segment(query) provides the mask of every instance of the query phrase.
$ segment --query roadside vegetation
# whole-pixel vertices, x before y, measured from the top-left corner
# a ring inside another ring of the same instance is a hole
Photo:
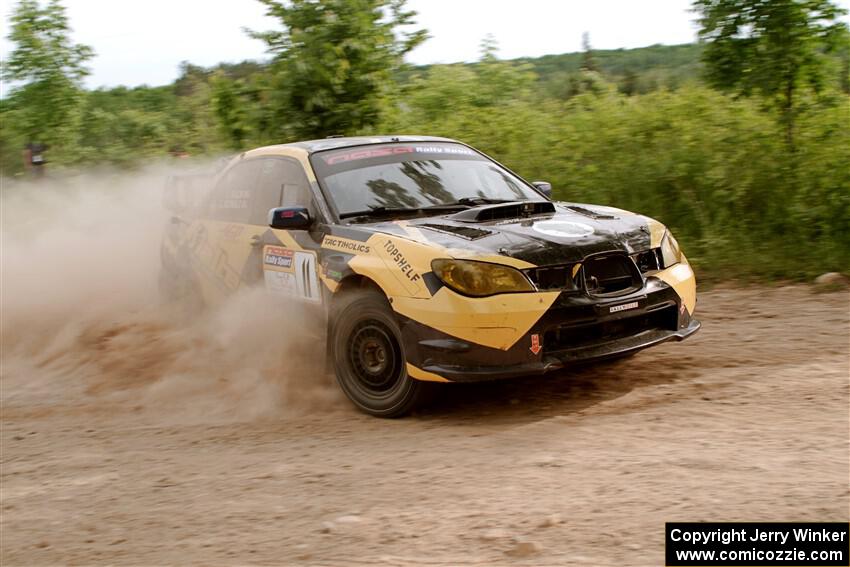
[[[69,41],[69,24],[59,1],[20,0],[13,13],[11,39],[17,48],[3,63],[4,95],[0,103],[0,165],[3,177],[25,176],[22,148],[34,140],[46,145],[50,173],[104,163],[129,168],[153,158],[186,154],[195,157],[233,152],[261,145],[336,134],[415,133],[456,137],[481,149],[530,180],[550,180],[556,198],[616,206],[652,215],[669,225],[702,275],[716,280],[736,277],[804,279],[826,271],[850,272],[850,34],[830,1],[699,0],[693,6],[702,31],[700,44],[596,52],[586,36],[584,52],[508,61],[499,59],[495,41],[486,37],[477,63],[412,67],[403,64],[404,54],[428,38],[402,0],[295,0],[285,3],[261,0],[281,24],[276,30],[250,32],[268,45],[269,60],[201,68],[185,62],[173,85],[86,90],[81,86],[92,51]]]

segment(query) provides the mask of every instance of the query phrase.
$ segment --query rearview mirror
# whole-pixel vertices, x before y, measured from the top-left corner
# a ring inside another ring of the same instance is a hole
[[[268,216],[268,223],[271,228],[290,230],[305,230],[309,228],[312,223],[308,209],[304,207],[278,207],[270,210]]]
[[[536,188],[545,196],[550,199],[552,192],[552,187],[551,183],[544,181],[535,181],[531,184]]]

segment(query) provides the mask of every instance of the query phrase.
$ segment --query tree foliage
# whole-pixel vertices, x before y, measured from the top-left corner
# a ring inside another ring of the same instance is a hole
[[[600,70],[597,65],[592,47],[590,43],[590,37],[588,32],[584,32],[582,36],[582,61],[581,70],[597,72]]]
[[[354,132],[375,125],[380,118],[381,100],[386,93],[393,73],[403,64],[403,56],[426,38],[425,30],[398,31],[412,23],[415,12],[405,9],[405,0],[293,0],[285,2],[274,0],[260,0],[267,8],[267,14],[279,20],[284,29],[264,32],[251,32],[252,36],[265,42],[274,59],[272,66],[273,88],[277,94],[272,102],[277,136],[316,137]]]
[[[88,51],[77,49],[67,38],[67,21],[59,19],[52,45],[32,41],[47,23],[21,25],[15,69],[33,69],[42,75],[15,75],[15,91],[0,100],[0,165],[4,176],[21,171],[20,148],[30,135],[27,116],[47,141],[66,140],[49,150],[48,176],[60,166],[106,162],[126,167],[171,153],[204,156],[328,134],[416,133],[454,137],[480,148],[527,178],[552,181],[557,199],[606,204],[650,214],[672,227],[701,274],[801,277],[828,270],[847,271],[850,264],[850,101],[848,85],[849,45],[823,18],[813,36],[790,33],[788,42],[806,36],[812,59],[799,67],[794,84],[794,148],[786,144],[787,124],[778,80],[757,67],[778,64],[750,51],[754,29],[744,26],[730,36],[729,57],[755,58],[739,65],[731,83],[701,81],[700,55],[721,47],[706,36],[702,44],[592,51],[592,71],[583,52],[509,61],[499,59],[495,38],[484,38],[480,60],[470,63],[404,68],[403,54],[422,39],[423,33],[398,34],[412,16],[398,0],[302,0],[288,3],[264,2],[277,13],[284,30],[262,34],[275,57],[271,61],[222,64],[207,68],[183,62],[176,82],[165,86],[82,90],[80,84]],[[23,96],[36,83],[66,102],[66,120],[50,122],[62,114],[44,99]],[[21,1],[16,12],[43,16],[62,12],[55,0],[42,9],[32,0]],[[765,10],[783,6],[779,0],[759,6]],[[797,2],[807,10],[824,2]],[[784,46],[779,52],[798,53],[800,48]],[[747,9],[753,2],[739,0],[735,4]],[[838,46],[829,54],[826,39]],[[39,62],[20,68],[20,61]]]
[[[826,59],[823,54],[836,48],[839,42],[846,41],[846,25],[837,18],[846,12],[828,0],[695,0],[694,7],[699,14],[700,38],[706,44],[703,53],[707,79],[712,86],[745,94],[757,93],[773,102],[777,102],[783,113],[788,141],[792,143],[793,127],[800,90],[807,87],[817,92],[822,92],[825,82]]]
[[[850,160],[850,129],[846,128],[850,99],[845,94],[818,104],[800,119],[796,164],[802,174],[795,183],[781,124],[754,99],[734,97],[702,86],[686,87],[674,92],[664,90],[628,97],[610,89],[601,94],[583,93],[565,102],[551,99],[540,102],[532,95],[482,107],[474,105],[474,96],[454,101],[451,112],[435,114],[420,111],[418,105],[430,89],[444,92],[443,70],[433,68],[434,80],[421,79],[419,99],[410,100],[410,107],[393,115],[385,131],[423,132],[462,139],[512,167],[527,179],[544,179],[553,183],[555,199],[610,205],[649,214],[670,226],[699,270],[709,273],[739,276],[801,277],[828,270],[846,270],[850,264]],[[805,254],[790,253],[804,243]]]
[[[2,79],[13,84],[6,103],[7,117],[14,125],[21,138],[30,141],[38,140],[60,147],[66,152],[73,151],[68,146],[74,142],[73,137],[78,125],[82,80],[88,73],[84,63],[94,55],[90,47],[73,43],[70,38],[70,29],[64,7],[56,0],[50,0],[43,6],[36,0],[21,0],[12,12],[9,39],[15,46],[2,65]]]

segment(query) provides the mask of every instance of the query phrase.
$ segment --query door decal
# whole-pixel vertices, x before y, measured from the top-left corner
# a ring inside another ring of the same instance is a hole
[[[316,265],[316,257],[314,253],[304,252],[295,252],[296,279],[298,291],[298,296],[306,299],[310,301],[321,301]]]
[[[265,285],[270,292],[313,302],[321,302],[321,295],[317,271],[316,255],[312,252],[296,251],[278,246],[266,246],[263,252],[263,269]]]

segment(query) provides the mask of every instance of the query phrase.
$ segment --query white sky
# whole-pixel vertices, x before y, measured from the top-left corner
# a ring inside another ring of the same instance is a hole
[[[500,45],[499,57],[507,58],[580,51],[582,33],[588,31],[593,48],[603,49],[639,47],[654,44],[676,44],[696,41],[696,29],[688,0],[442,0],[408,0],[408,6],[418,12],[418,25],[429,30],[431,38],[408,56],[409,61],[416,64],[470,61],[478,58],[480,41],[491,33]],[[263,43],[249,38],[241,29],[245,27],[261,30],[272,29],[276,21],[264,16],[264,7],[254,0],[64,0],[75,41],[92,46],[97,56],[88,63],[93,74],[86,80],[89,87],[145,84],[162,86],[177,78],[179,63],[184,60],[203,66],[265,57]],[[9,52],[9,17],[15,2],[3,2],[0,50],[3,56]],[[850,9],[850,0],[838,0],[839,5]]]

